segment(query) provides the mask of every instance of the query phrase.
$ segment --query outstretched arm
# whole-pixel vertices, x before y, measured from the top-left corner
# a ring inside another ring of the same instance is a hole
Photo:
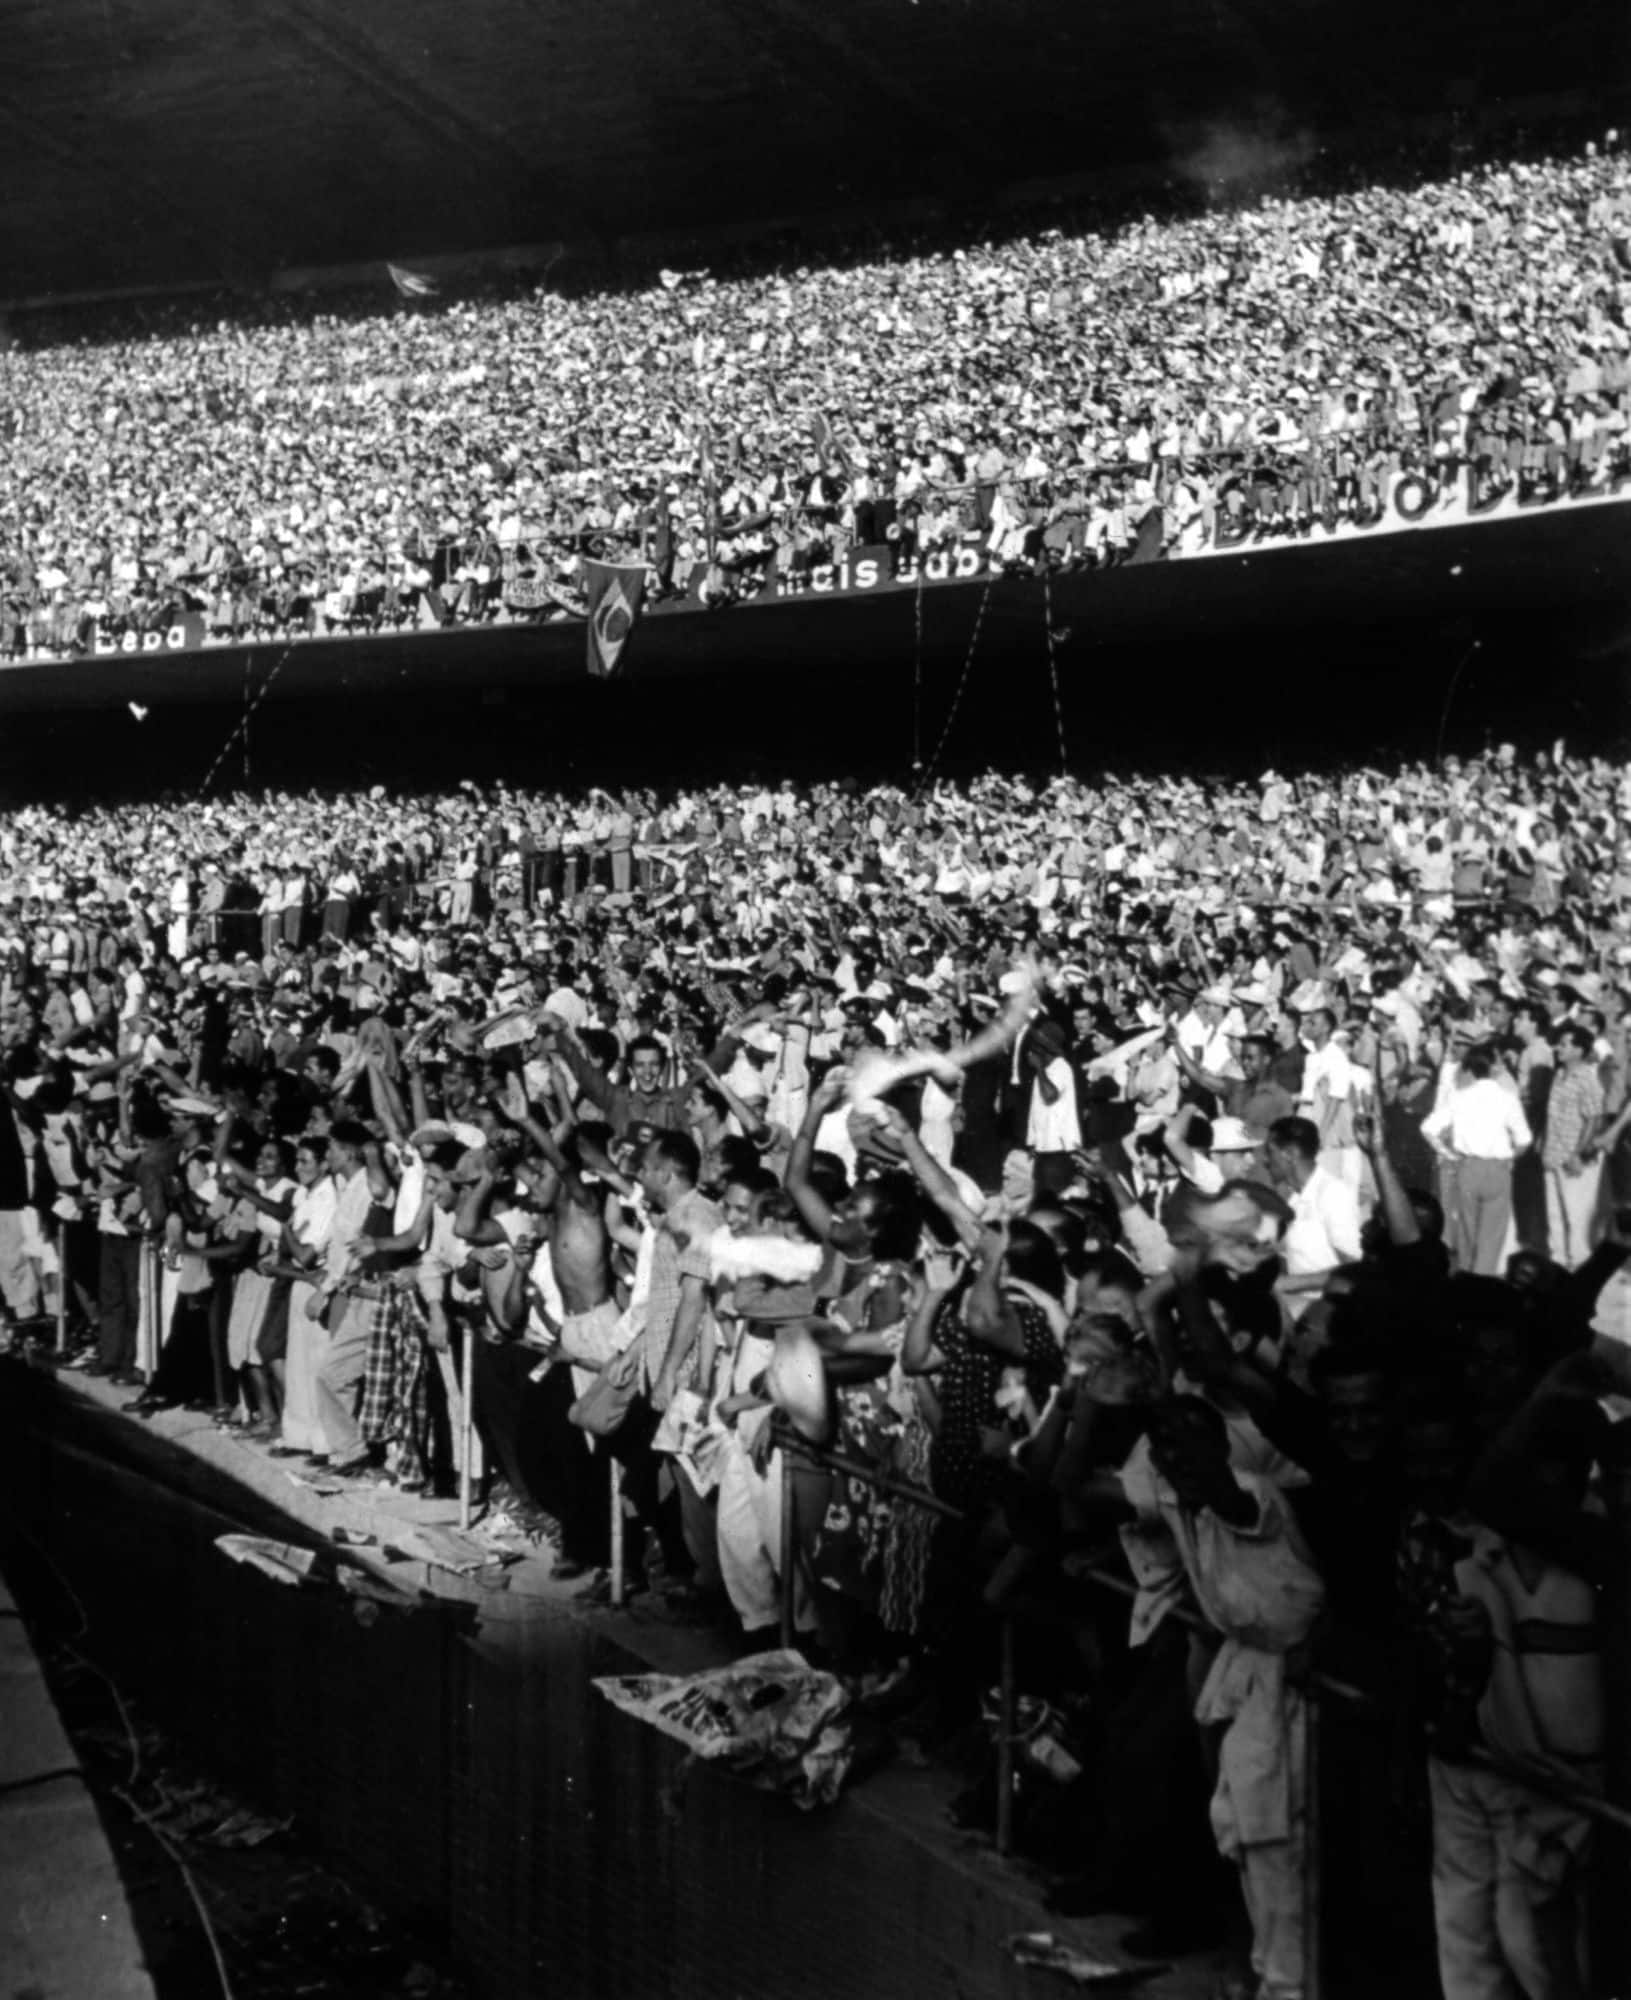
[[[718,1074],[709,1061],[701,1060],[697,1066],[698,1072],[723,1098],[731,1114],[735,1116],[745,1136],[756,1144],[768,1139],[770,1129],[768,1121],[761,1112],[748,1104],[736,1094],[722,1076]]]
[[[828,1075],[812,1094],[805,1117],[795,1138],[787,1172],[786,1187],[807,1226],[820,1241],[828,1241],[834,1218],[830,1205],[815,1187],[809,1177],[816,1136],[826,1115],[840,1101],[848,1081],[843,1072],[835,1070]]]
[[[602,1111],[609,1110],[613,1100],[613,1086],[605,1073],[584,1050],[573,1031],[561,1022],[557,1032],[557,1049],[571,1071],[581,1093]]]
[[[506,1079],[500,1106],[504,1114],[530,1139],[541,1155],[556,1172],[570,1200],[580,1207],[593,1208],[599,1204],[584,1184],[579,1169],[573,1165],[556,1139],[554,1132],[534,1116],[520,1076],[512,1071]]]
[[[1193,1179],[1197,1155],[1188,1138],[1189,1129],[1194,1118],[1199,1115],[1197,1106],[1187,1104],[1180,1107],[1163,1129],[1163,1141],[1168,1154],[1186,1178]]]
[[[497,1183],[496,1175],[488,1168],[463,1190],[455,1216],[455,1234],[459,1239],[480,1246],[489,1246],[506,1242],[505,1234],[488,1212]]]
[[[920,1277],[913,1280],[914,1291],[908,1303],[908,1311],[900,1358],[903,1374],[916,1376],[937,1372],[944,1364],[944,1356],[934,1344],[932,1336],[935,1319],[948,1291],[938,1289]]]
[[[1002,1293],[999,1277],[1009,1243],[1006,1228],[986,1230],[981,1246],[980,1262],[967,1300],[966,1323],[969,1333],[980,1341],[1020,1360],[1026,1355],[1024,1331],[1012,1302]]]
[[[1421,1241],[1421,1231],[1414,1207],[1383,1142],[1381,1121],[1374,1111],[1364,1110],[1355,1113],[1352,1123],[1356,1142],[1371,1164],[1378,1191],[1379,1205],[1391,1243],[1400,1247]]]
[[[880,1121],[901,1146],[905,1162],[927,1196],[948,1220],[965,1248],[972,1249],[979,1243],[984,1225],[969,1207],[946,1169],[923,1145],[920,1137],[896,1107],[885,1103],[879,1106]]]
[[[370,1049],[366,1057],[366,1067],[371,1101],[375,1115],[383,1125],[391,1141],[398,1146],[407,1144],[408,1130],[402,1097],[398,1088],[385,1069],[378,1050]]]
[[[1168,1032],[1167,1045],[1172,1055],[1187,1078],[1216,1097],[1221,1097],[1228,1088],[1228,1080],[1203,1068],[1181,1045],[1176,1038],[1176,1031],[1173,1027]]]

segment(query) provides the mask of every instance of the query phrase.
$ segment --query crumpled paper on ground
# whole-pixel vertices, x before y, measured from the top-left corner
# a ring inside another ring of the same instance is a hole
[[[797,1651],[787,1650],[766,1653],[691,1676],[648,1675],[600,1678],[594,1684],[612,1703],[685,1745],[697,1758],[725,1765],[760,1788],[782,1792],[804,1808],[835,1802],[855,1752],[846,1716],[850,1695],[835,1675],[810,1667]]]
[[[504,1562],[506,1557],[465,1531],[431,1524],[411,1524],[393,1521],[385,1534],[386,1551],[458,1574],[469,1574]]]
[[[229,1534],[217,1537],[214,1545],[231,1560],[249,1565],[281,1583],[298,1586],[310,1577],[317,1561],[316,1552],[295,1545],[259,1537]]]
[[[1018,1964],[1055,1970],[1079,1985],[1130,1986],[1148,1981],[1170,1968],[1162,1964],[1117,1965],[1098,1959],[1047,1932],[1013,1934],[1005,1940],[1005,1948]]]

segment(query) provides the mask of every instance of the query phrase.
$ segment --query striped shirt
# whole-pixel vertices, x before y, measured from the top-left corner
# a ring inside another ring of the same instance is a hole
[[[1594,1067],[1585,1060],[1571,1068],[1558,1066],[1548,1099],[1543,1164],[1548,1169],[1559,1168],[1574,1156],[1582,1140],[1593,1131],[1605,1108],[1601,1082]]]

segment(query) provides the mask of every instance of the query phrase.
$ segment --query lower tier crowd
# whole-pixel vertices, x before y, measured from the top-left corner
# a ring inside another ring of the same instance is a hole
[[[1224,784],[1136,777],[901,789],[720,787],[656,796],[279,797],[0,818],[0,1295],[19,1344],[58,1295],[88,1370],[131,1385],[138,1413],[197,1404],[255,1448],[341,1483],[446,1492],[454,1477],[450,1392],[469,1391],[486,1464],[480,1530],[505,1547],[547,1541],[561,1582],[611,1596],[613,1464],[625,1507],[621,1583],[755,1646],[773,1644],[786,1605],[805,1651],[846,1671],[891,1669],[894,1735],[948,1755],[977,1739],[1005,1620],[1020,1634],[1022,1847],[1051,1869],[1056,1908],[1131,1912],[1152,1958],[1238,1935],[1241,1991],[1287,2000],[1305,1992],[1305,1863],[1317,1825],[1331,1932],[1384,1966],[1435,1954],[1446,1997],[1601,1993],[1586,1924],[1593,1842],[1609,1791],[1610,1580],[1625,1557],[1612,1507],[1631,1389],[1629,766],[1554,752]],[[976,1766],[964,1809],[988,1815],[991,1787]]]

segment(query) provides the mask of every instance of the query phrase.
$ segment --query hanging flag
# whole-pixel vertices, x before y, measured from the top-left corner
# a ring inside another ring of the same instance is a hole
[[[835,461],[841,465],[848,465],[847,455],[839,443],[831,421],[827,416],[817,413],[811,419],[812,437],[824,468]]]
[[[718,484],[711,432],[705,429],[703,433],[700,452],[700,469],[704,495],[704,516],[709,560],[713,558],[718,520]]]
[[[399,294],[405,298],[414,299],[435,296],[440,292],[439,282],[427,275],[387,262],[387,270]]]
[[[609,678],[617,671],[624,647],[641,611],[646,573],[643,564],[613,564],[585,558],[583,569],[587,613],[588,671],[592,677]]]

